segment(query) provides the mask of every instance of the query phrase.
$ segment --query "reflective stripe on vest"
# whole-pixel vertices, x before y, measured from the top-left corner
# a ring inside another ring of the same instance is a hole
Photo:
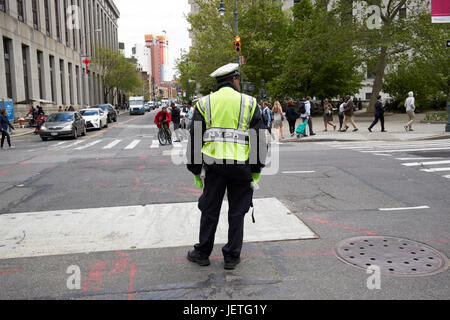
[[[204,137],[204,142],[227,142],[236,143],[244,145],[249,145],[249,136],[248,132],[244,131],[237,130],[231,129],[213,128],[206,131]]]

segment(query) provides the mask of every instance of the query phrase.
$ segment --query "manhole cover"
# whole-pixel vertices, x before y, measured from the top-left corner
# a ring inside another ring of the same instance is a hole
[[[335,252],[338,258],[346,263],[359,268],[366,269],[372,265],[380,267],[381,273],[402,276],[422,276],[435,274],[444,271],[448,268],[448,258],[440,252],[429,246],[410,240],[392,237],[374,236],[368,237],[357,237],[343,240],[336,245]]]

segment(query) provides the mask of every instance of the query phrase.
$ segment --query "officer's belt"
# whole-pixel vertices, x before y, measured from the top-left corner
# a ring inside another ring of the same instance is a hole
[[[245,145],[249,145],[249,133],[245,131],[230,129],[217,128],[209,129],[205,132],[203,142],[225,142],[236,143]]]

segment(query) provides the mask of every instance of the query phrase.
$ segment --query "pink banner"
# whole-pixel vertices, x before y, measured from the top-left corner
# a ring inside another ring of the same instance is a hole
[[[435,23],[450,23],[450,0],[431,0],[431,8],[432,22]]]

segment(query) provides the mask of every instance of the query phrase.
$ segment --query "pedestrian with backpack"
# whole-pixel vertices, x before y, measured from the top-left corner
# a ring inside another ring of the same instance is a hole
[[[343,128],[342,132],[346,132],[349,127],[347,125],[348,122],[350,122],[354,128],[353,132],[355,132],[359,130],[356,125],[354,121],[353,111],[353,107],[354,107],[353,101],[350,96],[346,96],[346,99],[345,97],[346,104],[344,108],[344,120],[343,124],[344,130]]]
[[[301,111],[301,117],[303,121],[304,122],[308,121],[308,125],[310,134],[310,136],[314,136],[315,134],[313,131],[312,121],[311,114],[311,97],[308,96],[306,101],[304,103],[304,110],[301,105],[300,113]],[[306,133],[304,136],[307,137]]]
[[[369,128],[367,129],[371,132],[372,132],[372,128],[378,123],[379,120],[381,123],[381,132],[386,132],[384,125],[384,114],[385,110],[383,106],[381,98],[382,98],[381,95],[378,95],[376,104],[375,105],[375,118],[373,122]]]
[[[272,133],[272,122],[271,111],[269,107],[267,102],[263,102],[263,104],[261,110],[262,117],[264,125],[270,135],[273,139],[275,139],[274,135]]]

